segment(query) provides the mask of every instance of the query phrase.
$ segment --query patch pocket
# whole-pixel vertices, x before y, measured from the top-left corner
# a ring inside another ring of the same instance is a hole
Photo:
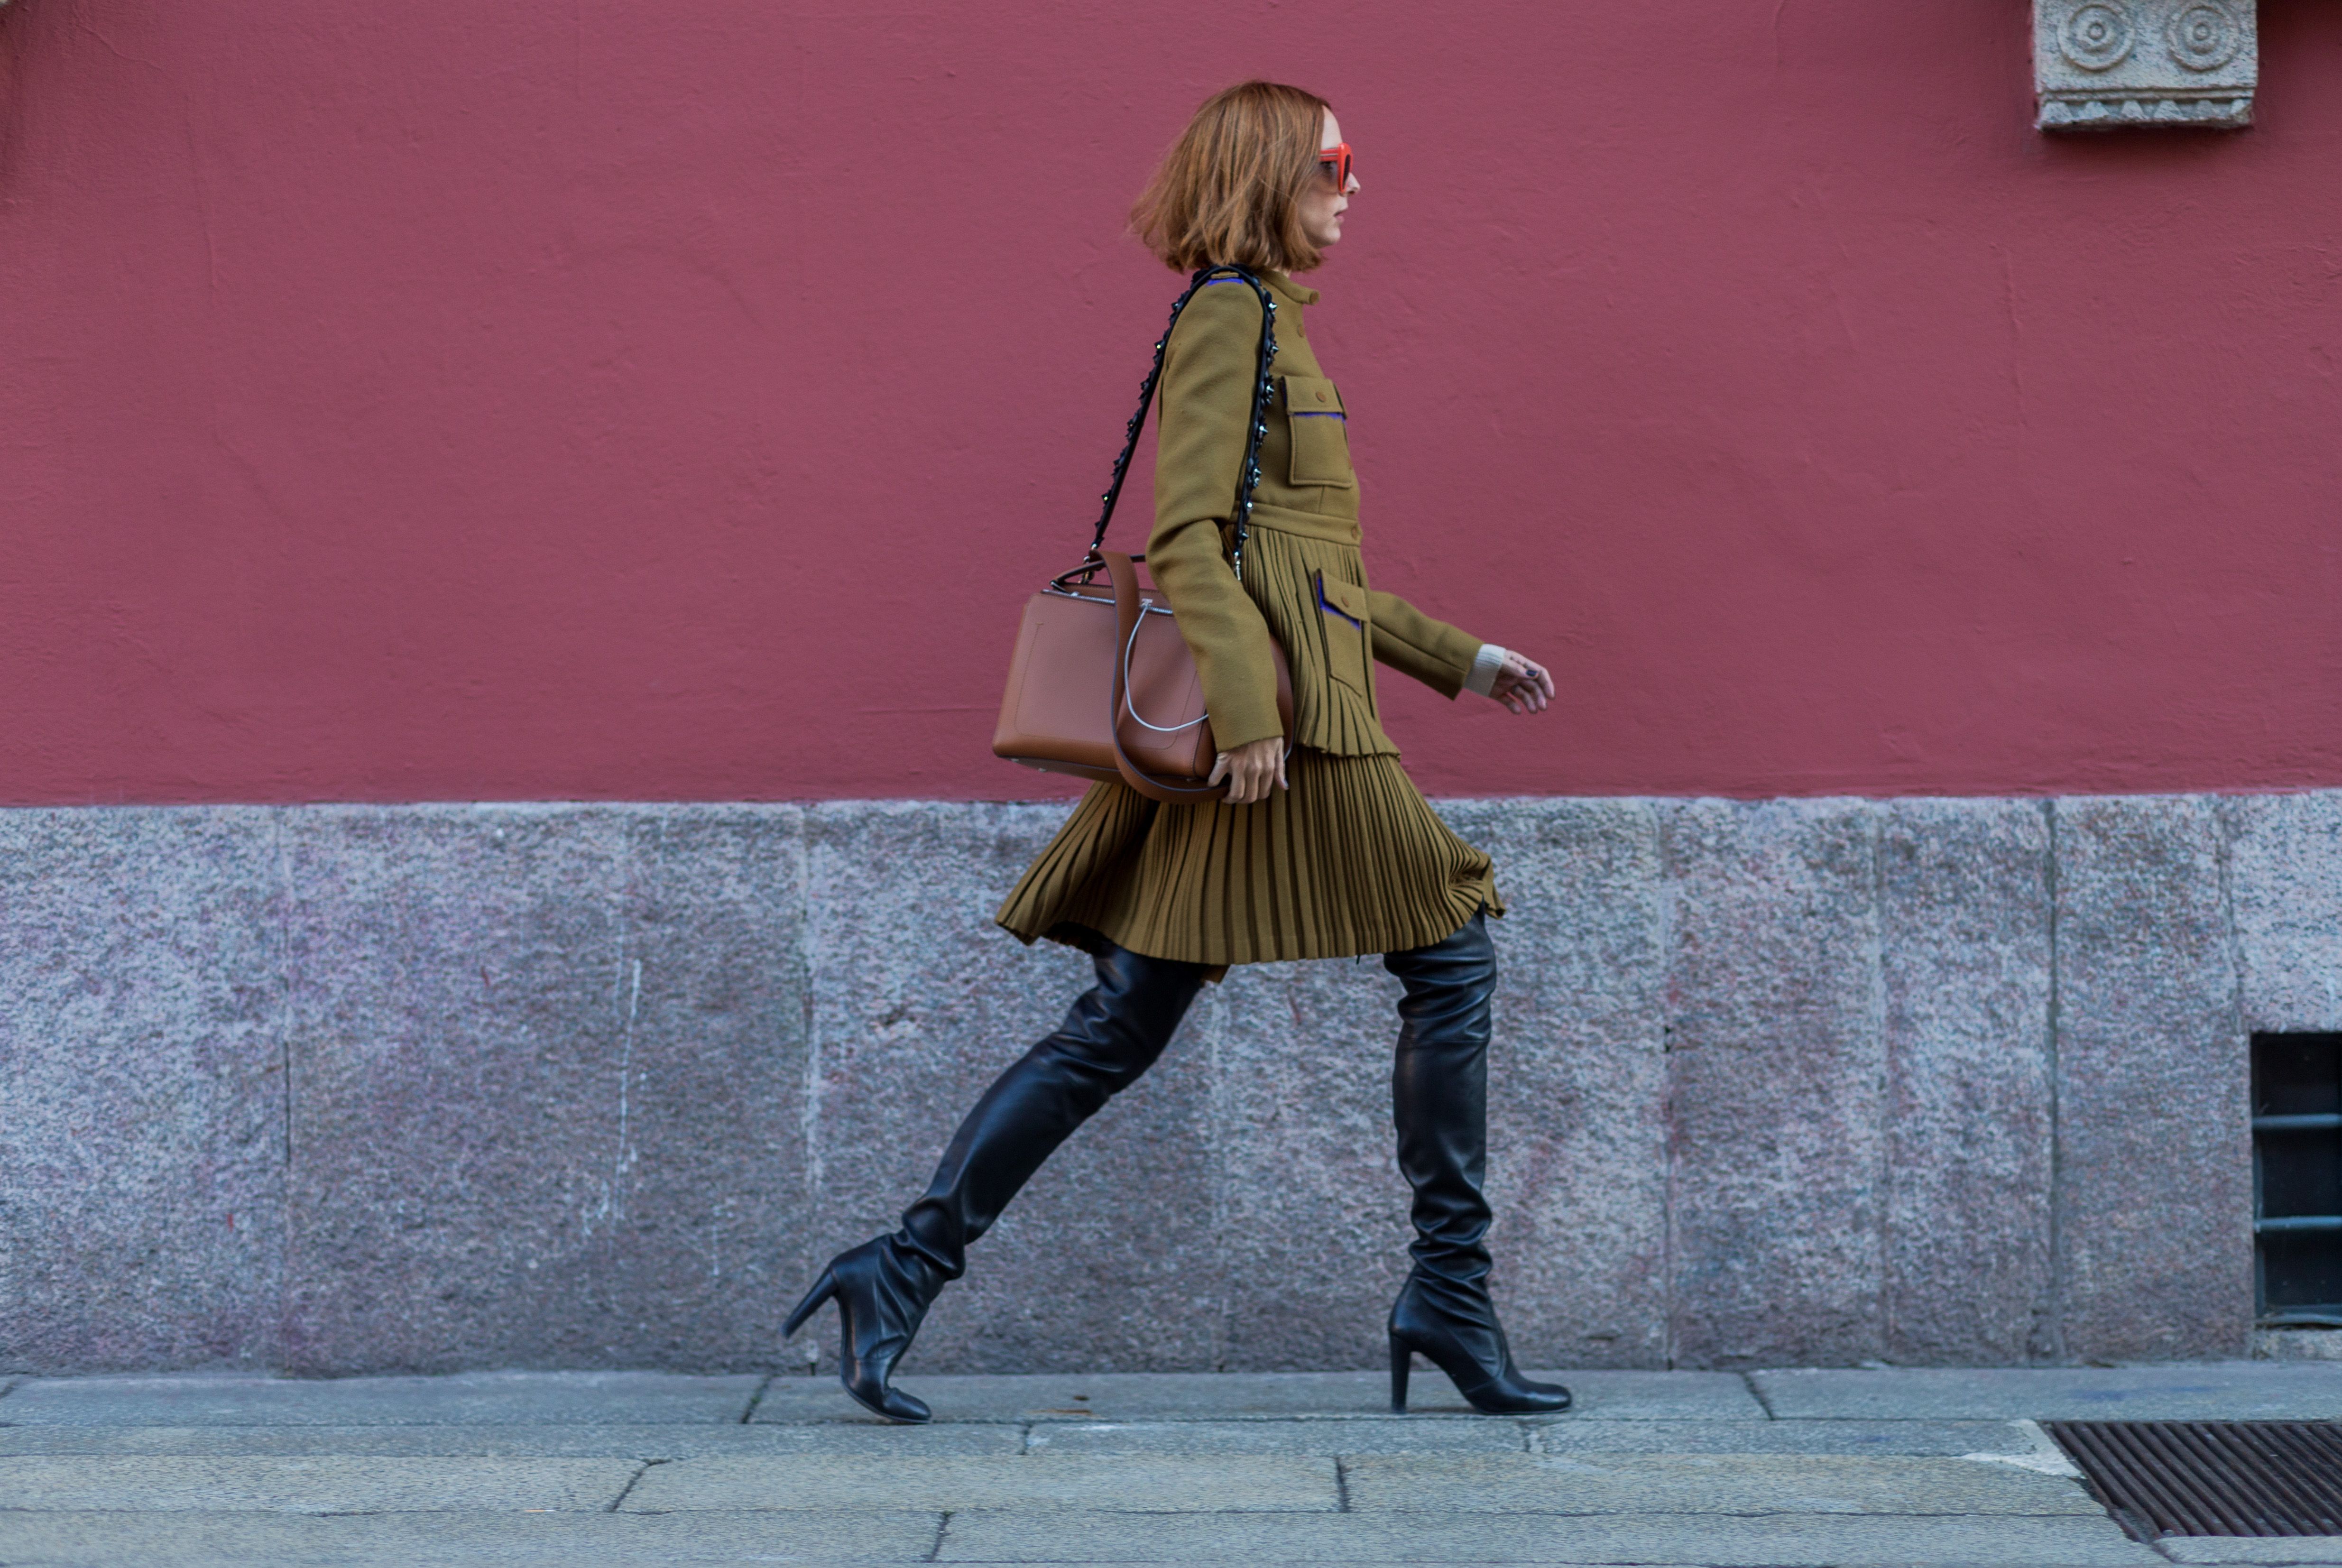
[[[1356,483],[1346,442],[1346,420],[1338,391],[1329,379],[1291,375],[1281,378],[1291,446],[1289,480],[1291,484],[1350,487]]]
[[[1314,574],[1329,674],[1363,696],[1368,695],[1367,673],[1369,612],[1366,591],[1339,578],[1328,578],[1321,569]]]

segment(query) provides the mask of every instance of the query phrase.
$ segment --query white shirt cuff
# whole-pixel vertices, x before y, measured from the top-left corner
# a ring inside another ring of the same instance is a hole
[[[1506,649],[1491,643],[1484,643],[1479,648],[1471,670],[1465,682],[1465,689],[1484,696],[1490,695],[1496,677],[1501,672],[1507,655]]]

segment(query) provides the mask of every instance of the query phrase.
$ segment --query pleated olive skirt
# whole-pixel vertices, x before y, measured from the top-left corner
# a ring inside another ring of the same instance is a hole
[[[1163,804],[1117,784],[1094,784],[1008,897],[996,921],[1027,944],[1041,937],[1095,951],[1098,936],[1141,954],[1213,966],[1404,951],[1437,943],[1462,927],[1482,905],[1501,915],[1490,858],[1456,835],[1425,801],[1395,755],[1339,756],[1296,746],[1286,765],[1289,786],[1250,806]]]

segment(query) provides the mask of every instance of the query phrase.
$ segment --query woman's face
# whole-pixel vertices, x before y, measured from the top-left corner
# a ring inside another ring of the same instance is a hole
[[[1299,201],[1297,215],[1302,230],[1311,244],[1322,249],[1336,243],[1342,235],[1342,218],[1351,196],[1360,186],[1354,174],[1340,190],[1335,186],[1331,175],[1322,165],[1320,174]],[[1331,150],[1344,141],[1338,122],[1330,109],[1325,113],[1320,146]]]

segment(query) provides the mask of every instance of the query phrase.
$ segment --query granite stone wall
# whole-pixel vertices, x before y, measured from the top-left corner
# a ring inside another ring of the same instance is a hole
[[[0,1372],[245,1366],[325,1373],[511,1366],[803,1369],[807,1345],[776,1346],[775,1326],[825,1255],[892,1223],[970,1099],[1058,1017],[1087,972],[1080,954],[1020,947],[988,914],[1064,807],[883,802],[786,805],[95,808],[0,811]],[[1506,893],[1492,1162],[1501,1300],[1524,1359],[1544,1365],[1975,1364],[2243,1354],[2251,1327],[2247,1040],[2253,1029],[2342,1029],[2342,793],[2239,797],[1719,801],[1559,798],[1443,803],[1454,825],[1496,854]],[[1372,1366],[1407,1232],[1386,1107],[1394,983],[1373,960],[1245,968],[1206,994],[1158,1069],[1061,1151],[935,1309],[913,1362],[925,1371],[1282,1369]]]

